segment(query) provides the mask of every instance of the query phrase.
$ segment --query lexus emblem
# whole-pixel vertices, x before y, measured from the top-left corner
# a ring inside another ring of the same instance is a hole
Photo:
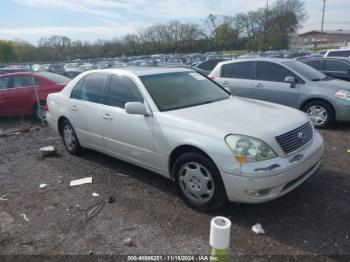
[[[298,135],[298,139],[301,141],[305,140],[304,139],[304,133],[303,132],[299,132]]]

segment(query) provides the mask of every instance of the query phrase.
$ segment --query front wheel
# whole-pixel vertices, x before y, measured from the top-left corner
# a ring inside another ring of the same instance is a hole
[[[64,120],[62,124],[62,138],[65,146],[67,150],[70,154],[76,155],[80,154],[82,149],[79,142],[78,137],[77,137],[75,132],[74,129],[71,124],[68,120]]]
[[[221,176],[217,168],[213,162],[205,156],[197,153],[185,153],[178,158],[175,162],[172,172],[178,187],[180,195],[185,202],[187,204],[191,207],[206,210],[212,210],[220,208],[226,201],[226,193]]]
[[[329,126],[334,120],[334,111],[331,106],[327,103],[323,101],[315,101],[308,103],[303,109],[304,112],[309,115],[310,118],[313,124],[316,128],[323,128]]]

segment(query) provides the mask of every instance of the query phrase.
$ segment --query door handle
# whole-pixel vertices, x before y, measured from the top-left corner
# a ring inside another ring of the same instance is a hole
[[[228,85],[230,83],[227,81],[223,81],[223,85]]]
[[[262,87],[264,86],[260,83],[259,83],[255,86],[258,87]]]
[[[111,114],[106,113],[103,117],[103,119],[108,120],[112,120],[113,118],[109,115]]]
[[[76,111],[78,111],[78,107],[75,105],[73,105],[71,109],[71,110]]]

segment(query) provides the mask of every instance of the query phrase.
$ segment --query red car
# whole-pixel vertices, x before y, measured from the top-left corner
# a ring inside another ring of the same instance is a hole
[[[61,91],[70,80],[63,76],[57,74],[46,72],[42,72],[34,73],[35,83],[41,107],[39,109],[34,88],[32,76],[30,72],[19,72],[16,73],[0,75],[0,116],[32,115],[38,118],[42,118],[41,112],[44,112],[43,108],[45,105],[48,94]]]

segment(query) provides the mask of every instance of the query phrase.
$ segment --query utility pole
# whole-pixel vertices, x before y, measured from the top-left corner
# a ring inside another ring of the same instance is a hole
[[[320,41],[322,45],[323,40],[323,36],[324,24],[324,20],[325,8],[326,0],[322,0],[323,2],[323,8],[322,15],[321,30],[321,35],[320,39],[321,37]]]
[[[269,8],[269,0],[267,0],[266,5],[266,10],[270,9]]]

